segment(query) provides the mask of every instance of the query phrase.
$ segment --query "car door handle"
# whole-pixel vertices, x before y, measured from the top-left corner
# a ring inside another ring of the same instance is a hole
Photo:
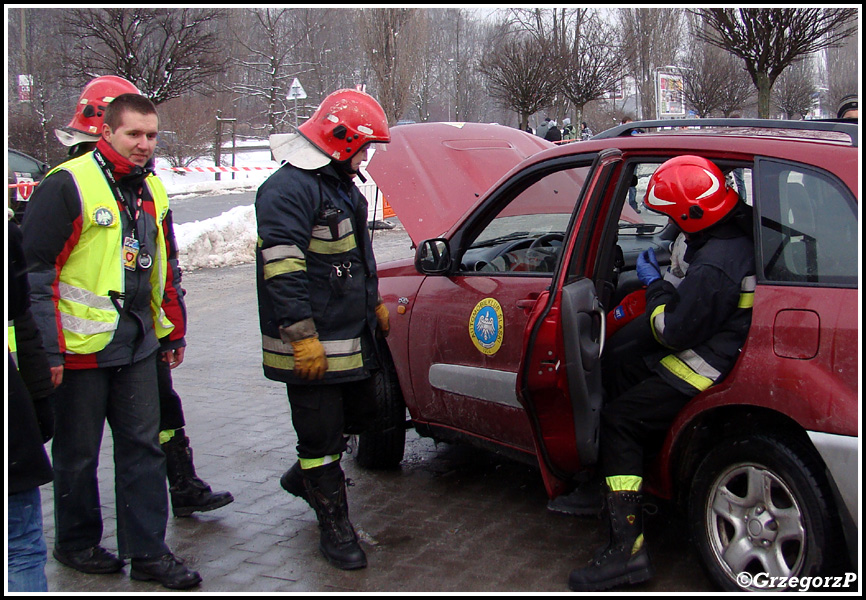
[[[595,312],[599,315],[600,319],[600,328],[599,351],[598,356],[600,360],[603,353],[606,337],[606,317],[605,312],[600,306],[595,308]]]
[[[516,307],[526,310],[530,310],[534,305],[536,301],[536,298],[527,298],[516,301]]]

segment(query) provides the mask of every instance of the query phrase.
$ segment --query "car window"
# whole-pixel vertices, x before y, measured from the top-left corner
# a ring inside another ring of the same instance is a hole
[[[619,220],[620,224],[621,236],[636,235],[650,233],[667,223],[667,217],[646,209],[643,203],[650,177],[662,163],[654,163],[645,162],[634,164],[631,181],[632,185],[628,188],[626,201],[623,205]],[[741,199],[750,206],[753,204],[752,177],[752,168],[739,166],[735,167],[719,164],[726,176],[726,182],[728,186],[737,191]],[[629,210],[630,206],[634,211]]]
[[[471,242],[461,261],[463,271],[530,273],[552,274],[560,255],[564,237],[590,167],[582,167],[563,170],[548,174],[534,182],[519,193],[498,212]]]
[[[760,162],[759,201],[760,228],[763,274],[768,281],[812,283],[832,285],[857,285],[857,233],[858,225],[856,205],[848,190],[830,174],[805,167],[764,159]]]
[[[12,151],[8,152],[9,170],[13,172],[28,173],[38,174],[40,171],[38,162],[25,156],[24,156]]]

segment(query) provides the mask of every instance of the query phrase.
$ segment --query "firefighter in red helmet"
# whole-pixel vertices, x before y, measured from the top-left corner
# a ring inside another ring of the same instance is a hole
[[[317,513],[321,531],[320,550],[331,563],[342,569],[365,568],[367,559],[348,516],[345,477],[339,462],[347,444],[344,435],[364,432],[376,414],[371,372],[376,367],[376,337],[389,333],[388,312],[378,294],[376,266],[367,226],[367,201],[353,182],[371,144],[391,141],[386,116],[376,100],[364,92],[341,89],[327,96],[309,120],[301,125],[297,134],[272,137],[272,151],[284,165],[259,188],[255,203],[259,242],[257,246],[257,286],[265,377],[286,383],[292,421],[298,437],[298,461],[280,478],[283,489],[307,501]]]
[[[645,313],[611,338],[614,353],[617,337],[630,334],[641,340],[641,355],[605,362],[605,400],[601,420],[599,470],[604,479],[604,507],[610,526],[610,542],[587,566],[571,572],[568,586],[574,591],[600,591],[626,583],[635,584],[651,578],[653,573],[643,536],[642,515],[642,493],[644,455],[658,449],[665,433],[681,408],[693,397],[720,382],[732,369],[749,332],[756,279],[753,244],[745,216],[748,210],[715,164],[700,156],[680,156],[664,162],[651,177],[644,201],[646,208],[667,216],[684,232],[687,247],[683,258],[688,267],[678,286],[663,278],[652,248],[641,253],[637,263],[637,276],[647,288]]]

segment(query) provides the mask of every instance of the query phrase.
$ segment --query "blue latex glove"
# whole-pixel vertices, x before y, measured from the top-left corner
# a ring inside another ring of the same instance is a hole
[[[653,282],[661,278],[660,270],[654,252],[653,248],[648,248],[639,255],[636,264],[637,275],[639,280],[645,285],[649,286]]]

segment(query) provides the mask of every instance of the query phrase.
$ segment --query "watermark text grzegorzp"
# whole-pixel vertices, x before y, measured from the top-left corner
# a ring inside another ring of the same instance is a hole
[[[737,575],[736,580],[739,585],[744,588],[776,590],[775,589],[789,588],[804,592],[813,589],[842,588],[848,588],[857,581],[857,574],[849,572],[842,576],[794,576],[790,577],[784,576],[771,576],[767,573],[755,573],[742,572]]]

